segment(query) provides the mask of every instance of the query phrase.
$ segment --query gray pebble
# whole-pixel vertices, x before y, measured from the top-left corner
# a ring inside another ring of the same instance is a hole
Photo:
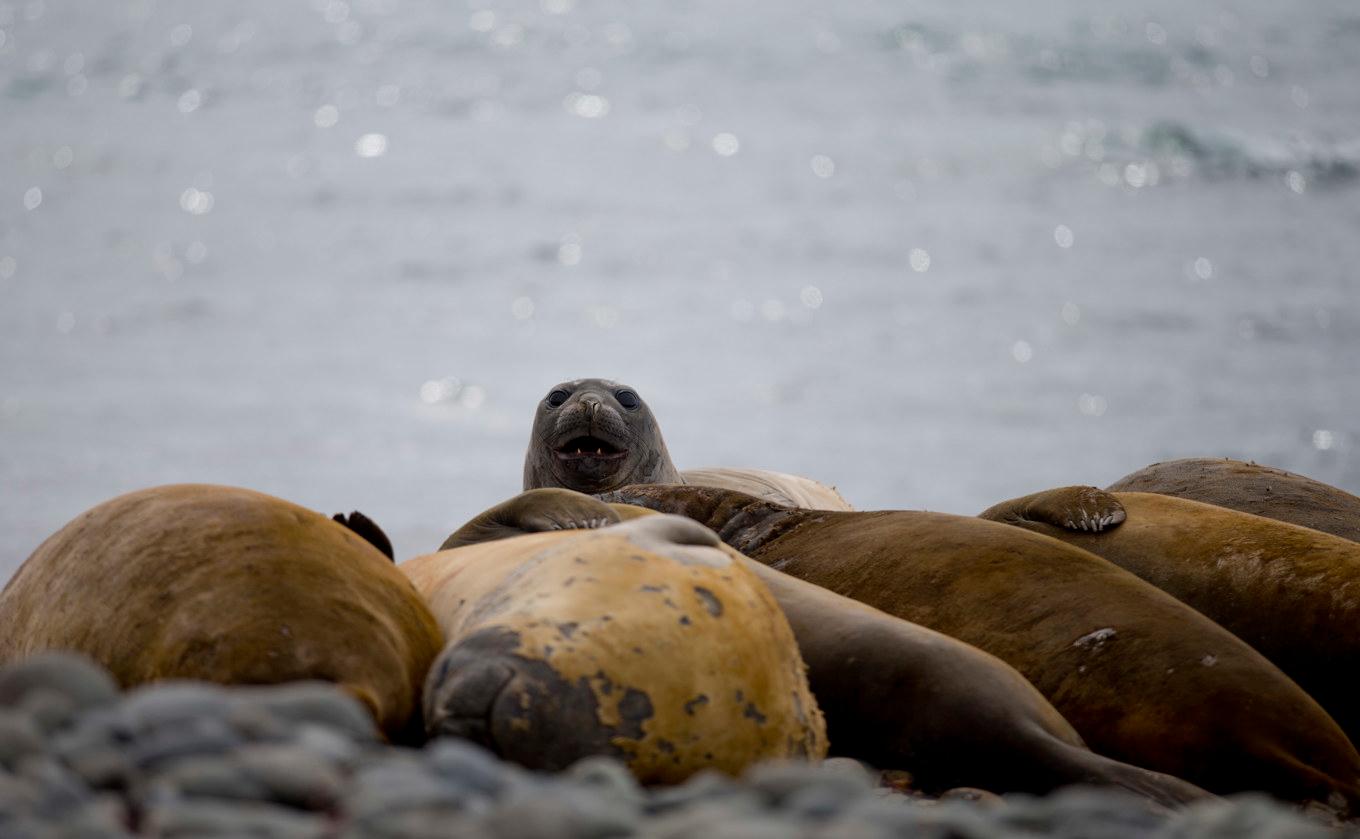
[[[345,824],[339,834],[339,839],[451,839],[465,837],[469,839],[483,839],[486,834],[479,826],[478,815],[459,809],[428,807],[415,810],[396,812],[385,815],[381,818],[356,820]],[[523,839],[537,839],[526,835]]]
[[[647,822],[642,834],[650,839],[709,839],[730,824],[747,825],[763,819],[782,825],[790,824],[762,809],[760,796],[755,793],[747,796],[728,796],[718,799],[696,800],[687,806],[667,811]],[[783,827],[788,837],[788,827]]]
[[[418,759],[402,756],[368,766],[360,770],[350,785],[346,804],[348,811],[357,817],[367,819],[401,811],[428,808],[460,810],[477,794],[458,786],[426,770]]]
[[[847,800],[868,794],[875,787],[872,776],[856,764],[836,763],[826,767],[799,761],[773,761],[755,765],[741,779],[750,787],[764,794],[771,805],[779,806],[797,792],[810,787],[832,789]]]
[[[32,719],[35,724],[46,734],[52,734],[72,724],[78,714],[79,708],[71,698],[55,690],[45,687],[38,687],[27,692],[17,708]]]
[[[15,769],[20,761],[29,756],[40,753],[44,750],[44,742],[43,733],[28,715],[0,708],[0,767],[11,770]]]
[[[687,808],[700,803],[724,802],[734,811],[754,811],[764,807],[765,799],[762,794],[740,784],[729,776],[713,770],[705,770],[695,774],[681,785],[653,789],[644,806],[646,812],[652,814],[663,814]]]
[[[323,810],[336,806],[344,787],[345,780],[340,771],[328,761],[297,746],[278,744],[251,744],[236,750],[233,757],[245,770],[264,785],[271,800],[301,808]]]
[[[145,771],[151,771],[170,762],[184,758],[220,754],[228,751],[244,742],[242,738],[224,719],[211,717],[185,718],[175,725],[164,725],[144,732],[128,747],[128,755],[133,764]]]
[[[262,708],[277,718],[293,725],[309,723],[334,729],[357,741],[375,742],[380,740],[376,724],[364,705],[355,698],[333,684],[325,682],[296,682],[281,685],[242,687],[233,690],[233,700]]]
[[[623,762],[615,758],[604,756],[591,756],[578,761],[564,772],[566,778],[595,791],[610,800],[634,810],[640,809],[645,799],[645,795],[635,778]]]
[[[119,709],[124,720],[135,734],[166,728],[205,718],[224,719],[232,705],[226,688],[202,682],[178,681],[165,681],[138,687],[129,692]]]
[[[529,836],[538,839],[608,839],[631,836],[638,828],[639,815],[636,809],[584,787],[553,784],[537,789],[521,789],[513,791],[494,805],[481,822],[481,827],[490,836],[499,839],[522,839]]]
[[[1239,795],[1229,799],[1196,803],[1170,822],[1159,835],[1159,839],[1232,839],[1243,836],[1269,837],[1273,839],[1326,839],[1339,835],[1334,828],[1311,819],[1303,814],[1285,809],[1268,797],[1259,795]],[[1360,829],[1352,828],[1352,836],[1360,834]]]
[[[1006,825],[1059,837],[1076,837],[1096,834],[1104,839],[1141,839],[1162,826],[1170,815],[1168,811],[1149,801],[1120,790],[1094,787],[1069,787],[1042,797],[1015,795],[1007,798],[1008,806],[994,810],[997,820]],[[935,809],[959,813],[977,810],[963,802],[948,802]]]
[[[329,834],[329,826],[324,816],[300,812],[276,805],[258,802],[227,802],[209,799],[174,799],[155,803],[145,813],[142,833],[162,839],[220,839],[247,837],[255,839],[321,839]]]
[[[490,798],[498,797],[511,787],[531,783],[530,774],[514,764],[502,762],[487,750],[469,741],[450,737],[443,737],[424,747],[424,757],[430,771],[460,788]]]
[[[34,690],[45,690],[64,696],[74,709],[82,710],[109,705],[117,701],[119,694],[117,685],[106,671],[84,657],[70,653],[53,651],[39,654],[0,668],[0,707],[18,707]]]

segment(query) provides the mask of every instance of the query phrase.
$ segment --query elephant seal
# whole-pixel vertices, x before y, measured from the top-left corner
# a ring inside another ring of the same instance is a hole
[[[421,684],[441,642],[437,623],[411,584],[376,548],[341,524],[289,502],[247,489],[208,485],[170,485],[124,494],[85,512],[45,541],[23,564],[0,595],[0,664],[15,661],[45,650],[81,652],[108,669],[123,688],[164,679],[198,679],[229,684],[263,684],[313,679],[337,682],[368,707],[382,731],[392,739],[409,740],[408,724],[418,719]]]
[[[1056,538],[1104,558],[1178,598],[1236,635],[1276,664],[1325,708],[1354,742],[1360,742],[1360,693],[1353,678],[1360,668],[1360,544],[1321,531],[1187,499],[1142,492],[1109,493],[1090,487],[1065,487],[997,504],[980,516]],[[1084,514],[1091,520],[1118,517],[1123,523],[1097,531],[1068,528],[1067,522]],[[1053,514],[1064,507],[1081,513]]]
[[[593,494],[610,491],[631,484],[690,484],[714,486],[745,492],[777,503],[817,509],[853,509],[835,489],[801,476],[756,469],[713,468],[679,471],[672,462],[654,415],[634,389],[613,381],[592,378],[564,382],[554,386],[537,406],[524,466],[523,490],[557,487]]]
[[[654,516],[601,529],[545,532],[465,546],[412,559],[399,565],[429,602],[447,641],[427,679],[424,708],[428,734],[464,736],[532,769],[560,770],[588,754],[619,756],[643,783],[676,783],[708,767],[737,775],[758,759],[821,758],[826,750],[825,723],[811,691],[792,631],[769,592],[710,531],[682,517]],[[550,507],[565,490],[542,490]]]
[[[1014,668],[974,647],[769,568],[721,546],[767,586],[793,629],[816,700],[826,717],[831,752],[887,768],[908,770],[916,788],[935,793],[967,784],[1005,792],[1045,793],[1062,786],[1080,783],[1117,785],[1170,807],[1206,797],[1208,793],[1184,781],[1105,758],[1090,751],[1065,719]],[[524,492],[476,517],[447,540],[445,545],[466,545],[550,530],[605,527],[642,516],[662,515],[643,508],[606,504],[592,497],[559,488]]]
[[[1360,498],[1343,490],[1297,474],[1256,464],[1227,459],[1193,458],[1154,464],[1124,477],[1107,487],[1109,492],[1149,492],[1193,500],[1315,529],[1360,543]]]
[[[713,528],[725,542],[760,563],[981,648],[1016,668],[1060,711],[1096,753],[1184,779],[1216,793],[1259,790],[1296,802],[1316,801],[1345,814],[1360,805],[1360,757],[1336,723],[1299,687],[1251,647],[1188,606],[1107,561],[1054,539],[971,517],[911,511],[843,512],[796,510],[716,488],[635,485],[602,496],[603,500],[684,515]]]

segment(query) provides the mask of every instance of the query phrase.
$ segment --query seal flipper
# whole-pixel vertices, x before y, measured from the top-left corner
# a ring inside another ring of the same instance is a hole
[[[444,550],[526,534],[553,530],[592,529],[618,523],[621,519],[618,513],[602,501],[582,493],[560,488],[540,488],[530,490],[488,509],[465,524],[446,539],[439,549]]]
[[[1126,517],[1124,507],[1114,495],[1098,488],[1086,486],[1071,486],[1043,491],[998,504],[979,514],[979,518],[1020,526],[1029,523],[1041,523],[1072,531],[1099,532],[1118,526]]]
[[[387,536],[377,524],[359,511],[352,511],[348,516],[338,513],[332,516],[333,520],[341,524],[362,538],[382,553],[390,560],[395,561],[393,547]]]

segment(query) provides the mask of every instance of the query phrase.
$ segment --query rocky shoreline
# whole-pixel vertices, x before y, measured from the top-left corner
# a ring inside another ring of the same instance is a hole
[[[1116,791],[1075,787],[1044,797],[957,793],[936,800],[901,791],[853,761],[833,759],[822,765],[760,764],[738,779],[705,772],[676,787],[642,789],[613,758],[589,758],[556,775],[530,773],[466,742],[443,738],[418,749],[384,744],[360,702],[326,683],[230,688],[195,682],[165,682],[120,694],[107,673],[79,658],[48,654],[0,670],[0,838],[9,839],[124,837],[268,837],[272,839],[485,837],[563,839],[626,837],[729,839],[848,839],[852,837],[1322,837],[1360,834],[1256,795],[1206,802],[1172,813]]]

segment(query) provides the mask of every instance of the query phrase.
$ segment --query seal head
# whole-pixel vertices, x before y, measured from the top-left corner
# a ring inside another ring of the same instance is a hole
[[[539,403],[526,455],[523,488],[561,487],[589,494],[607,492],[629,484],[679,483],[683,481],[672,463],[656,421],[648,406],[632,388],[609,380],[583,379],[556,384]]]

